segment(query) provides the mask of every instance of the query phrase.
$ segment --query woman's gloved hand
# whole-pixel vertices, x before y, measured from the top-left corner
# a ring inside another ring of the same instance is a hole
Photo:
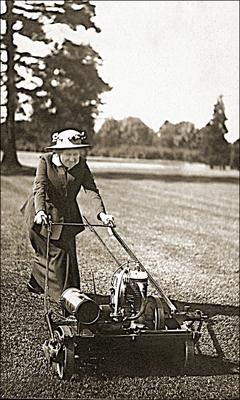
[[[103,212],[102,211],[99,215],[99,217],[103,223],[104,224],[106,225],[111,224],[109,225],[115,226],[114,222],[114,218],[111,214],[107,214]]]
[[[48,219],[47,214],[43,211],[38,211],[35,216],[34,219],[34,223],[35,223],[40,225],[41,224],[47,225],[48,221]]]

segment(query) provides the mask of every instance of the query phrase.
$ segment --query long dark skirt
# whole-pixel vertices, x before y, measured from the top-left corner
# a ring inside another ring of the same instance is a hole
[[[59,240],[50,240],[49,253],[49,258],[48,291],[50,297],[57,301],[58,301],[63,291],[70,287],[80,288],[80,282],[79,271],[77,261],[75,236],[71,236],[64,234],[64,230]],[[46,238],[40,235],[33,230],[30,230],[30,241],[35,252],[34,265],[32,271],[32,275],[38,284],[40,286],[44,289],[45,285],[47,242]]]

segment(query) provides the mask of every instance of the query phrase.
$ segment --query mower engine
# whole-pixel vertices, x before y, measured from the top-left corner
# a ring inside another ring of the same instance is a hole
[[[111,284],[110,305],[112,310],[110,317],[115,321],[133,321],[137,322],[141,324],[141,317],[144,312],[147,298],[148,274],[145,272],[140,270],[138,263],[133,263],[135,264],[135,268],[130,267],[129,261],[126,266],[119,268],[113,275]]]

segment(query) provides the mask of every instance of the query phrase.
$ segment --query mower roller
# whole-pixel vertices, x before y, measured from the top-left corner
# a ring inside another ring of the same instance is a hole
[[[117,264],[117,268],[112,277],[110,293],[105,296],[96,293],[94,277],[93,281],[94,293],[86,294],[75,288],[66,288],[60,297],[61,313],[57,313],[51,309],[48,295],[49,253],[49,246],[51,235],[51,228],[55,223],[48,221],[47,254],[44,299],[44,312],[50,335],[43,345],[44,354],[49,364],[55,368],[60,379],[68,379],[77,373],[77,367],[103,360],[110,360],[116,357],[119,361],[122,354],[126,360],[136,359],[140,364],[146,359],[155,360],[162,369],[169,366],[181,374],[187,373],[194,368],[195,358],[195,348],[201,336],[202,323],[209,318],[199,310],[190,312],[187,305],[183,311],[179,311],[117,232],[113,224],[106,225],[90,224],[85,216],[83,224],[67,223],[60,225],[82,225],[89,228],[97,237]],[[106,227],[109,231],[130,257],[124,263],[120,263],[98,233],[94,227]],[[153,294],[149,293],[149,283],[154,289]]]

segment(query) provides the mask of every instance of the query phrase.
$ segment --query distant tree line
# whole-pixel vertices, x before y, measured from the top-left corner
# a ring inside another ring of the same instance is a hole
[[[201,162],[206,163],[212,168],[219,166],[224,169],[228,165],[232,168],[239,168],[239,139],[233,144],[228,143],[224,136],[228,132],[225,124],[226,118],[225,113],[225,109],[222,97],[220,95],[215,105],[212,119],[203,128],[199,129],[195,128],[194,124],[190,122],[182,122],[174,124],[166,120],[157,133],[144,124],[139,118],[128,118],[118,121],[114,119],[109,119],[105,121],[99,131],[94,137],[95,147],[91,153],[97,155],[117,157],[130,157],[150,159],[158,159],[181,160],[192,162]]]
[[[239,169],[239,139],[233,144],[227,142],[224,136],[227,132],[225,121],[226,120],[222,96],[220,96],[215,105],[212,119],[203,128],[197,129],[192,122],[182,122],[174,124],[166,120],[157,133],[138,118],[130,117],[122,120],[118,120],[111,118],[105,121],[99,131],[90,135],[90,139],[93,146],[89,154],[95,156],[147,159],[156,159],[179,160],[190,162],[200,162],[208,164],[212,168],[217,166],[223,169],[228,166],[233,169]],[[56,121],[55,116],[47,115],[46,105],[43,102],[36,107],[38,111],[35,116],[33,115],[31,122],[27,121],[16,122],[18,135],[16,141],[18,150],[37,151],[43,151],[44,147],[49,144],[51,139],[50,134],[54,129]],[[63,126],[71,126],[71,121],[75,121],[75,127],[83,126],[92,133],[93,131],[93,120],[90,119],[91,126],[86,124],[88,119],[84,119],[83,113],[77,113],[77,119],[73,119],[74,108],[67,107],[63,99],[68,97],[67,87],[65,97],[59,88],[58,97],[56,92],[56,100],[59,101],[59,118]],[[74,101],[74,95],[71,100]],[[79,89],[75,86],[76,91]]]

